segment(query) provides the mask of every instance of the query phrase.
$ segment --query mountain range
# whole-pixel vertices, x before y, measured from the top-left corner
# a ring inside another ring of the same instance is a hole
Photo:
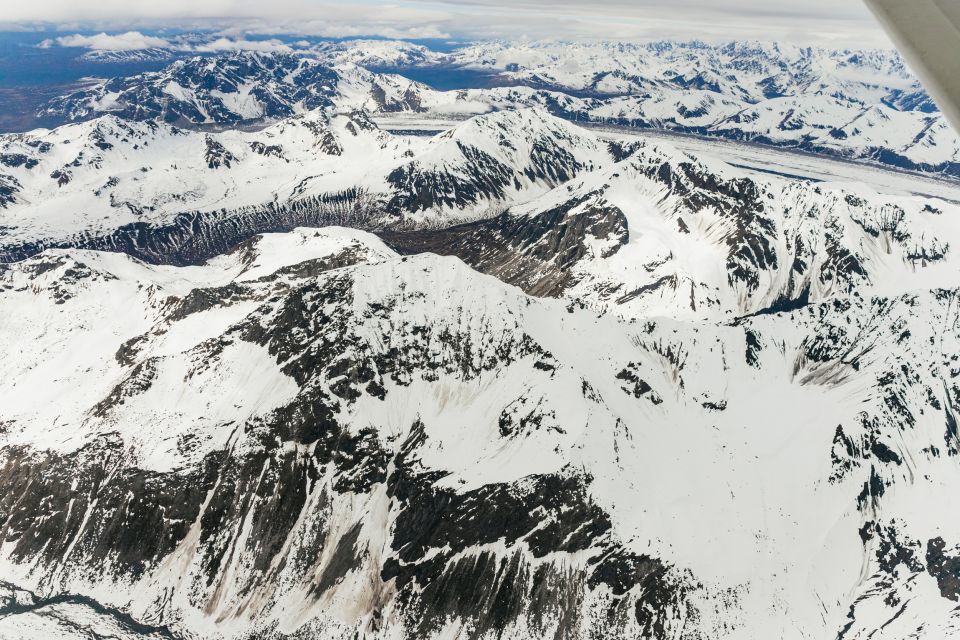
[[[934,173],[960,176],[960,141],[896,53],[879,50],[849,51],[747,43],[710,46],[699,43],[614,44],[484,43],[438,54],[422,46],[390,41],[352,41],[326,44],[293,53],[247,53],[180,59],[162,71],[112,79],[51,100],[38,116],[74,122],[108,112],[134,119],[162,118],[169,123],[219,125],[268,121],[333,103],[340,109],[365,108],[374,113],[407,113],[442,118],[471,116],[498,110],[537,106],[566,119],[608,126],[648,128],[762,144]],[[466,87],[440,92],[397,74],[438,69],[462,77]],[[482,87],[471,88],[472,73],[483,72]]]
[[[960,322],[958,263],[960,199],[892,191],[882,181],[816,180],[740,167],[716,151],[686,152],[662,138],[580,125],[534,104],[554,89],[520,87],[438,92],[405,78],[360,68],[357,60],[315,61],[300,56],[247,55],[178,59],[165,71],[113,81],[57,104],[76,123],[0,137],[0,489],[0,638],[223,640],[558,639],[757,640],[950,638],[960,633],[960,540],[952,496],[959,480]],[[498,95],[496,105],[426,136],[381,129],[375,122],[395,103],[401,117],[434,118],[480,101]],[[475,57],[500,66],[501,45],[477,45]],[[912,118],[932,117],[916,108],[873,106]],[[858,62],[894,74],[893,58]],[[357,55],[350,47],[328,45],[327,56]],[[815,92],[790,99],[830,102]]]

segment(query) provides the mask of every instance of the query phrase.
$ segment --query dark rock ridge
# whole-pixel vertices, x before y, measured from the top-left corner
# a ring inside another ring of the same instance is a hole
[[[407,231],[379,231],[389,245],[402,253],[411,254],[427,252],[458,257],[479,271],[493,275],[505,282],[518,286],[531,295],[559,297],[571,283],[571,268],[586,256],[588,238],[609,241],[612,245],[604,257],[612,257],[628,240],[627,220],[617,207],[595,203],[597,194],[587,194],[547,211],[530,216],[503,214],[495,218],[439,230]]]
[[[238,211],[194,212],[177,215],[170,224],[131,223],[104,234],[85,233],[65,241],[45,243],[41,242],[7,246],[0,250],[0,263],[18,262],[49,249],[74,248],[121,252],[152,264],[197,265],[228,251],[239,244],[262,233],[289,231],[298,227],[320,227],[335,225],[363,228],[374,226],[380,218],[383,206],[360,189],[353,189],[343,192],[301,199],[285,205],[270,204],[248,207]]]

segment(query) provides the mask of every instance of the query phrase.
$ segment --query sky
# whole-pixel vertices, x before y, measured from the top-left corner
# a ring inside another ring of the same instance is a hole
[[[100,30],[112,31],[197,28],[221,30],[227,36],[250,34],[297,34],[330,37],[380,36],[389,38],[470,40],[481,39],[529,39],[642,41],[664,39],[701,39],[709,41],[748,39],[850,47],[889,46],[886,38],[860,0],[340,0],[68,0],[0,0],[0,29],[54,28],[64,32]]]

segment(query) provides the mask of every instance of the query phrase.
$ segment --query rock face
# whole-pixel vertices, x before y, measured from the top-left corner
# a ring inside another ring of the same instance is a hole
[[[266,639],[662,639],[873,638],[951,637],[959,631],[960,537],[952,502],[958,480],[960,388],[956,205],[922,196],[884,196],[862,185],[821,184],[752,172],[646,140],[611,143],[538,110],[493,113],[426,140],[392,135],[377,129],[363,113],[316,113],[291,117],[259,132],[198,132],[110,117],[2,140],[9,200],[0,212],[0,398],[0,637]]]

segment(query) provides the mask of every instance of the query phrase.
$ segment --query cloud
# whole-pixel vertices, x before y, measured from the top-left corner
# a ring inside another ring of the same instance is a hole
[[[210,42],[194,45],[185,45],[177,47],[178,50],[207,53],[230,51],[283,52],[288,53],[294,50],[291,47],[276,39],[264,40],[237,40],[221,37]]]
[[[249,40],[241,38],[218,37],[208,41],[199,40],[194,37],[188,39],[181,37],[169,39],[147,36],[138,32],[129,32],[118,35],[110,35],[103,33],[91,36],[76,34],[43,40],[36,47],[46,49],[54,46],[83,48],[102,51],[128,51],[152,48],[159,48],[183,52],[210,53],[237,51],[280,52],[288,53],[293,51],[292,47],[276,39],[267,39]]]
[[[38,45],[45,49],[52,46],[54,42],[58,45],[64,47],[74,47],[105,51],[128,51],[153,48],[166,48],[171,45],[166,39],[145,35],[137,31],[129,31],[121,34],[111,35],[104,33],[93,35],[83,35],[77,34],[58,37],[53,40],[45,40]]]
[[[127,0],[44,0],[40,2],[1,0],[3,21],[21,23],[44,21],[57,24],[70,22],[103,25],[96,28],[145,29],[164,27],[223,30],[225,36],[239,41],[247,34],[340,37],[377,36],[392,38],[485,39],[640,40],[701,38],[707,40],[757,39],[856,47],[890,44],[860,0],[344,0],[338,3],[328,0],[175,0],[159,2],[131,2]]]

